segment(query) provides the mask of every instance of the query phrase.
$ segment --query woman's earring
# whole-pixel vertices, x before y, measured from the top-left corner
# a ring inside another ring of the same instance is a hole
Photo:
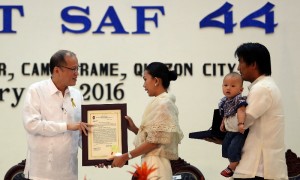
[[[157,86],[156,82],[155,85],[156,86]]]

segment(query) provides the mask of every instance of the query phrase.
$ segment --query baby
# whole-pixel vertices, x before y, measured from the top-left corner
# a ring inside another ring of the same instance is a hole
[[[219,109],[220,113],[223,118],[220,128],[220,131],[227,132],[224,139],[222,143],[222,156],[229,159],[229,163],[228,167],[221,172],[221,176],[222,175],[226,177],[231,177],[241,158],[241,151],[245,141],[247,133],[245,133],[244,124],[245,119],[246,115],[245,111],[247,106],[246,97],[242,97],[241,92],[242,94],[243,88],[243,80],[240,74],[236,73],[237,72],[233,72],[226,75],[223,80],[222,89],[225,96],[221,100],[219,104]]]

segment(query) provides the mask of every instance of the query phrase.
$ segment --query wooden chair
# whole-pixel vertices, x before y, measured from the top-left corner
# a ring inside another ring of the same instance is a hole
[[[199,169],[183,160],[183,159],[179,158],[178,160],[173,160],[171,161],[171,165],[173,173],[173,177],[174,177],[179,180],[181,179],[184,180],[188,179],[189,180],[205,180],[205,179],[202,173]],[[288,171],[288,174],[289,180],[300,180],[300,158],[293,152],[289,149],[288,149],[285,154]],[[24,160],[23,160],[19,163],[11,167],[6,173],[4,177],[4,180],[26,180],[26,178],[24,178],[23,173],[25,166],[26,159]]]

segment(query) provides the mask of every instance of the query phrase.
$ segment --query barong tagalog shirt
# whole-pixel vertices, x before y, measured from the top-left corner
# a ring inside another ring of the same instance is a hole
[[[159,144],[159,147],[150,152],[142,156],[158,156],[166,158],[172,160],[178,159],[178,145],[181,141],[183,137],[183,134],[179,126],[178,117],[178,110],[175,104],[175,96],[167,93],[162,93],[151,101],[146,108],[144,112],[142,122],[138,133],[135,139],[134,144],[136,147],[140,145],[145,142],[154,143]]]
[[[27,139],[28,147],[25,170],[24,171],[25,177],[31,179],[51,179],[73,180],[78,179],[78,161],[77,157],[78,151],[78,146],[81,146],[81,137],[78,131],[67,131],[67,123],[75,123],[81,121],[81,105],[83,98],[80,92],[72,87],[67,88],[64,97],[61,91],[58,90],[50,78],[33,84],[29,88],[25,100],[23,112],[23,121],[24,127],[27,133]]]
[[[249,88],[249,93],[247,97],[247,102],[245,128],[249,127],[249,132],[242,151],[242,157],[236,169],[233,178],[252,178],[256,176],[264,177],[264,179],[284,180],[288,180],[285,155],[284,132],[285,127],[284,120],[284,115],[280,91],[274,81],[270,76],[261,76],[253,82]]]

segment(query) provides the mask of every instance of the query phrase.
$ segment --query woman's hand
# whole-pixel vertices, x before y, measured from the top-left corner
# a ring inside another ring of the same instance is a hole
[[[129,130],[136,134],[137,134],[139,129],[138,129],[131,118],[132,117],[126,116],[125,115],[125,119],[126,119],[128,123],[128,128],[127,126],[128,130]]]
[[[123,154],[120,156],[115,156],[113,159],[113,161],[111,165],[112,168],[116,167],[120,167],[119,168],[124,166],[127,160],[128,162],[129,158],[127,153],[126,153],[124,154]]]

